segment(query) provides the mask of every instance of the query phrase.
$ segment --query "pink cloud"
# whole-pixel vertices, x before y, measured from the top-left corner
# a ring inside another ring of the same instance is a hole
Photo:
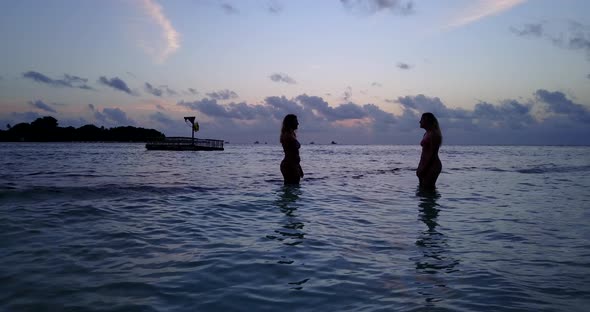
[[[173,53],[180,48],[180,35],[172,25],[169,19],[164,14],[162,7],[154,0],[141,0],[142,8],[145,12],[157,26],[161,29],[164,41],[164,45],[154,44],[153,46],[163,47],[156,50],[152,49],[148,49],[156,58],[158,62],[163,62]]]
[[[528,0],[479,0],[477,1],[472,1],[470,5],[467,7],[449,23],[446,26],[447,29],[451,29],[461,27],[475,22],[484,18],[498,14],[510,9],[527,1]]]

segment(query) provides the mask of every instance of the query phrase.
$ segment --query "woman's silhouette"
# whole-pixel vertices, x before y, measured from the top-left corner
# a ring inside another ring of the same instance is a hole
[[[438,121],[432,113],[427,112],[423,114],[420,123],[420,127],[426,130],[426,131],[420,144],[422,147],[421,158],[416,173],[419,180],[420,187],[431,189],[435,188],[436,181],[442,169],[442,164],[438,156],[438,152],[441,144],[442,144],[442,135]]]
[[[285,155],[281,163],[280,168],[282,175],[283,175],[285,184],[299,184],[300,180],[304,175],[303,171],[300,165],[300,159],[299,152],[300,144],[296,137],[296,131],[298,127],[298,123],[297,116],[293,114],[287,114],[283,120],[280,139]]]

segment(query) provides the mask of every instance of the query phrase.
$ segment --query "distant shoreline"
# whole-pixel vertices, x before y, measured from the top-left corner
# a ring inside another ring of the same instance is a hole
[[[144,144],[152,141],[146,141],[0,141],[0,144],[5,143],[30,144],[60,143],[85,144],[110,143],[125,143]],[[590,147],[590,145],[548,145],[520,144],[448,144],[443,146],[462,147],[478,146],[485,147]],[[336,148],[350,146],[409,146],[420,147],[416,144],[338,144],[336,145],[328,143],[317,143],[313,144],[302,144],[302,146],[331,146]],[[245,146],[249,145],[256,146],[280,146],[280,143],[259,144],[251,143],[225,143],[231,145],[236,145]]]
[[[0,143],[20,143],[18,144],[25,143],[76,143],[143,143],[152,142],[150,141],[0,141]]]

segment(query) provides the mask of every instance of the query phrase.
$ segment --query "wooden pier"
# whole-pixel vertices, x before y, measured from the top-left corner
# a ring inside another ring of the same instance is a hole
[[[151,150],[161,150],[184,151],[224,151],[224,140],[206,139],[199,139],[194,137],[194,133],[199,130],[199,124],[195,121],[195,117],[184,117],[185,122],[190,124],[192,131],[192,137],[167,137],[162,141],[148,142],[146,145],[146,149]]]
[[[224,149],[224,140],[206,139],[201,139],[185,137],[167,137],[164,141],[156,142],[148,142],[145,147],[149,150],[163,150],[186,151],[214,151],[218,150],[223,151]]]

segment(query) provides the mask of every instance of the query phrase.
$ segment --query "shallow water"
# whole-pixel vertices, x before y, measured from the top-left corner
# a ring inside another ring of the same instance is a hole
[[[274,311],[281,310],[316,311],[483,311],[582,311],[590,302],[590,193],[590,147],[442,146],[443,169],[436,192],[419,192],[414,172],[420,152],[418,146],[368,146],[304,145],[301,149],[302,165],[306,174],[300,187],[283,187],[279,169],[282,151],[279,145],[227,145],[224,152],[191,152],[147,151],[142,144],[46,144],[0,143],[0,311]]]

